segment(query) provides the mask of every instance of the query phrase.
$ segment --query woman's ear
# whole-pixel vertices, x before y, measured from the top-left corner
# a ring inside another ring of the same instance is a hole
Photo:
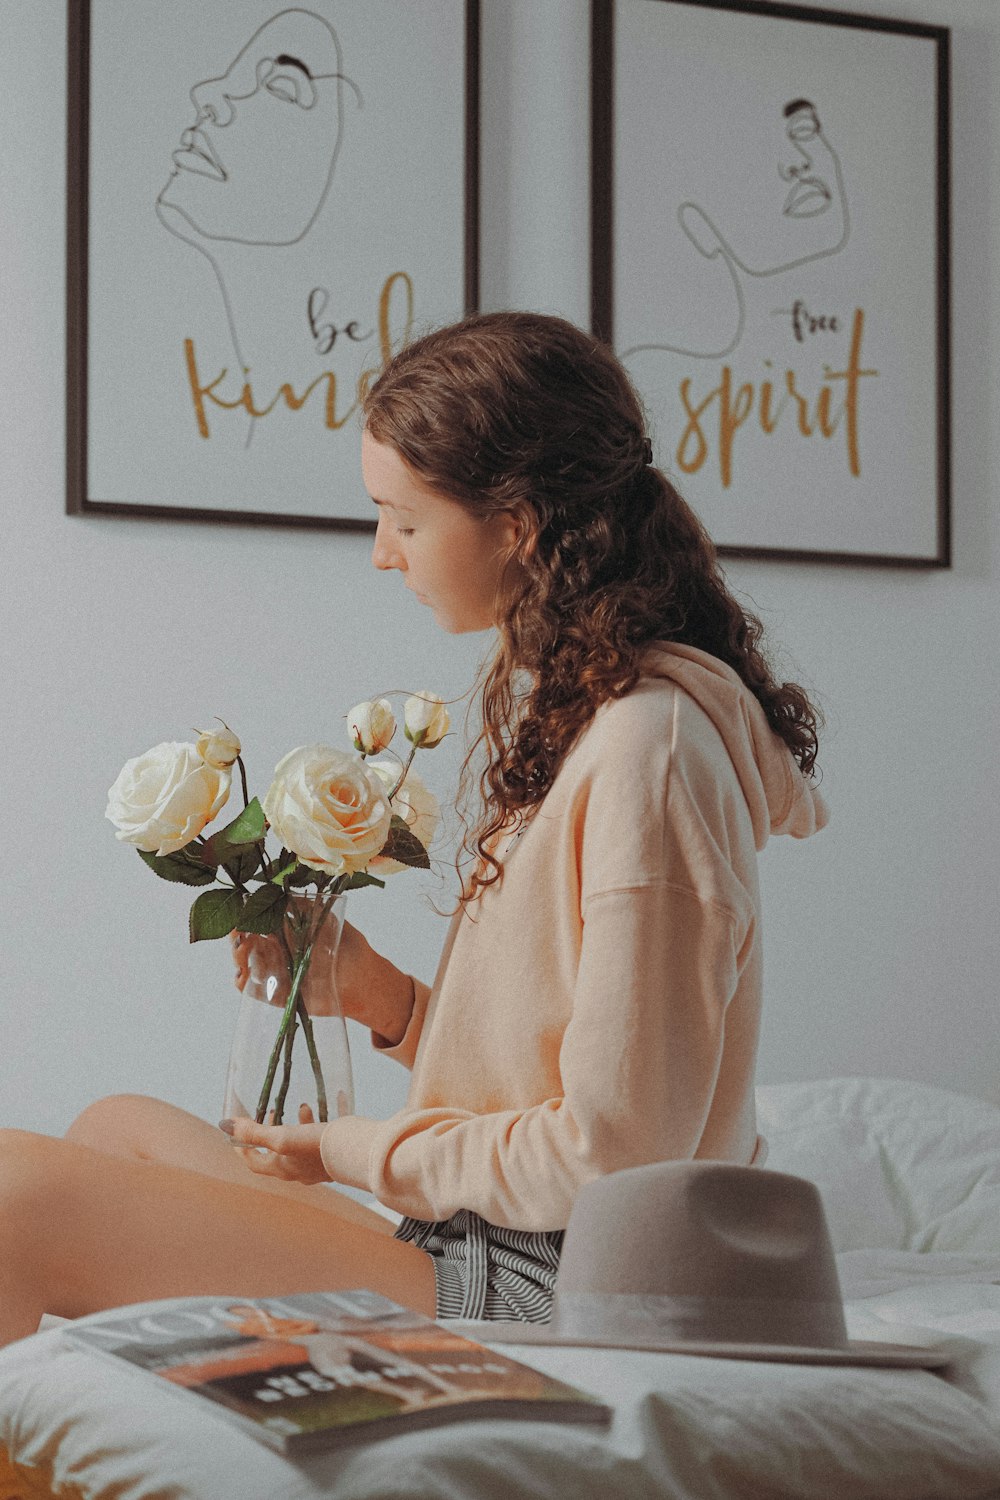
[[[537,539],[537,533],[528,516],[518,511],[511,511],[504,514],[505,530],[511,554],[523,563],[533,555]]]

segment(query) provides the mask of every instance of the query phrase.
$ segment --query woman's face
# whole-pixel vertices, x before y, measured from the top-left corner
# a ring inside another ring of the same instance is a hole
[[[456,502],[435,492],[414,474],[392,446],[378,442],[365,432],[362,438],[362,468],[367,491],[378,508],[378,525],[372,558],[375,568],[402,572],[407,589],[432,610],[439,626],[450,634],[484,630],[496,624],[495,605],[504,557],[517,538],[517,524],[506,514],[480,520]]]
[[[284,11],[258,30],[223,75],[196,84],[191,92],[196,120],[182,135],[180,148],[173,152],[174,170],[157,201],[182,215],[201,238],[256,244],[292,244],[306,232],[318,212],[330,183],[339,137],[339,59],[336,37],[328,25],[309,11]]]
[[[789,112],[776,121],[766,150],[772,161],[751,156],[752,150],[763,156],[763,144],[747,139],[742,166],[738,152],[731,152],[727,172],[740,171],[744,182],[751,181],[753,172],[759,172],[760,190],[752,197],[752,209],[735,220],[730,213],[715,222],[730,225],[724,233],[738,263],[752,274],[768,274],[841,249],[847,230],[846,196],[838,156],[822,132],[817,110],[808,100],[792,101]]]

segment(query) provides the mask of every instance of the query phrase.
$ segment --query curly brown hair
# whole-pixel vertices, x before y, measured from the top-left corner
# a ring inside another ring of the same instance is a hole
[[[485,747],[487,762],[479,777],[482,808],[462,847],[479,860],[462,900],[503,877],[489,843],[544,798],[571,746],[602,704],[631,692],[641,675],[643,654],[654,641],[677,642],[700,648],[731,666],[761,704],[771,726],[808,776],[814,772],[820,716],[801,686],[774,679],[762,647],[763,627],[728,591],[710,537],[663,473],[652,466],[642,405],[629,376],[609,348],[560,317],[523,312],[477,314],[404,345],[362,394],[362,411],[370,437],[393,448],[424,483],[482,519],[506,513],[516,521],[519,537],[505,558],[496,613],[499,646],[480,676],[482,727],[466,758],[461,779],[466,789],[476,751]]]

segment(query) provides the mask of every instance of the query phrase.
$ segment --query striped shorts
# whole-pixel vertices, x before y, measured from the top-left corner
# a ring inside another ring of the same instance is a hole
[[[564,1231],[522,1231],[492,1225],[471,1210],[461,1210],[445,1222],[429,1222],[404,1217],[395,1232],[395,1238],[415,1244],[432,1256],[436,1286],[436,1316],[440,1318],[507,1320],[543,1323],[549,1320]]]

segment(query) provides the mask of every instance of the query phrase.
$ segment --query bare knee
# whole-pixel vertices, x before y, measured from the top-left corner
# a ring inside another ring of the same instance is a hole
[[[66,1139],[109,1154],[141,1159],[154,1159],[149,1141],[164,1113],[170,1107],[154,1097],[135,1094],[117,1094],[99,1099],[88,1105],[72,1123],[64,1134]]]

